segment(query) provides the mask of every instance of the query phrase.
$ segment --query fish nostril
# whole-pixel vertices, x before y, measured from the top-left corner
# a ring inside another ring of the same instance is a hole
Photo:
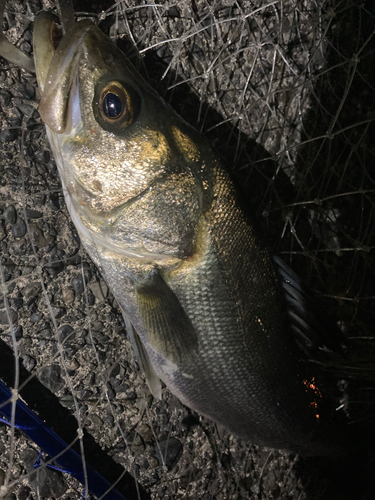
[[[50,33],[50,38],[54,48],[56,50],[63,36],[63,33],[61,28],[57,23],[53,22],[52,24],[51,22]]]
[[[103,190],[101,182],[97,180],[94,180],[92,184],[95,190],[102,192],[103,192]]]

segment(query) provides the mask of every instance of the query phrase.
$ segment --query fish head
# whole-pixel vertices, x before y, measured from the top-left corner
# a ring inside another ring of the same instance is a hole
[[[205,164],[199,146],[200,136],[183,121],[156,93],[143,79],[121,51],[89,19],[75,23],[56,44],[56,19],[44,11],[37,19],[34,30],[34,47],[36,71],[41,94],[40,111],[59,170],[68,207],[77,228],[84,237],[93,239],[109,248],[147,255],[166,255],[179,258],[188,256],[191,251],[202,208],[203,193],[205,189]],[[149,214],[145,220],[144,210],[147,205]]]

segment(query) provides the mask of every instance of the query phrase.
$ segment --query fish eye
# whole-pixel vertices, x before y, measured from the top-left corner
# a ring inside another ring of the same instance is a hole
[[[121,114],[123,106],[121,100],[118,95],[109,91],[105,96],[103,100],[103,112],[107,118],[112,119],[116,118]]]
[[[94,113],[97,118],[100,117],[101,124],[108,130],[126,128],[134,121],[138,113],[139,103],[139,98],[135,91],[128,86],[126,86],[119,82],[113,81],[97,89],[96,95],[94,101]]]

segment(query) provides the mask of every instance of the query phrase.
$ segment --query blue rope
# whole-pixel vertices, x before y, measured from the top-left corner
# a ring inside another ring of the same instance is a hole
[[[46,464],[46,467],[51,468],[49,469],[55,470],[59,472],[66,473],[72,475],[74,475],[71,470],[64,469],[60,467],[56,466],[52,464]],[[41,460],[43,453],[44,452],[40,451],[38,457],[33,465],[33,468],[36,469],[40,467],[41,465]],[[83,488],[82,497],[81,495],[81,500],[85,500],[85,488]]]
[[[81,457],[43,421],[24,403],[19,398],[16,402],[15,423],[14,427],[22,431],[40,447],[41,451],[33,468],[39,468],[43,451],[50,457],[58,456],[55,461],[59,464],[59,467],[49,464],[46,466],[59,471],[67,473],[74,477],[83,485],[85,485],[84,465]],[[86,463],[86,472],[89,492],[98,498],[105,500],[128,500],[113,487],[107,494],[112,485],[107,481],[88,464]],[[0,416],[0,421],[11,426],[12,405],[11,400],[12,394],[8,387],[0,380]],[[82,499],[85,497],[85,489],[83,492]]]
[[[21,425],[19,425],[15,423],[14,426],[16,428],[23,431],[32,430],[34,430],[41,427],[46,426],[46,424],[44,424],[41,426],[33,427]],[[11,426],[11,422],[5,419],[0,417],[0,422],[4,423],[9,426]],[[1,408],[0,410],[1,412]]]
[[[62,473],[66,473],[73,476],[77,476],[77,471],[75,471],[56,466],[52,464],[48,464],[45,466],[51,469]],[[46,424],[37,427],[33,426],[33,427],[21,425],[15,423],[13,427],[23,431],[34,430],[41,427],[46,427]],[[33,468],[36,469],[41,466],[41,459],[44,451],[40,451],[38,457],[33,465]],[[1,422],[11,427],[11,422],[1,417],[0,418],[0,422]],[[85,489],[84,487],[82,494],[81,500],[84,500],[85,496]]]

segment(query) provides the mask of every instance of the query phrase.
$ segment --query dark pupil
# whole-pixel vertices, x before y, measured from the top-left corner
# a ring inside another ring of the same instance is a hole
[[[103,110],[105,114],[108,118],[115,118],[121,114],[122,108],[122,104],[121,100],[116,94],[112,93],[108,93],[105,97],[103,101]]]

